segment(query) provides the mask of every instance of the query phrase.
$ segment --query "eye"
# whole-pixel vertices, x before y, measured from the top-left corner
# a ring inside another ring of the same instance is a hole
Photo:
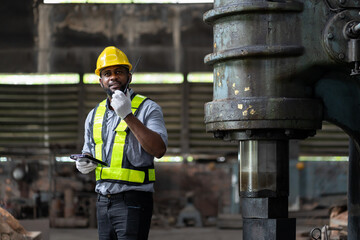
[[[118,70],[114,73],[117,75],[123,75],[124,73],[124,71],[120,70]]]

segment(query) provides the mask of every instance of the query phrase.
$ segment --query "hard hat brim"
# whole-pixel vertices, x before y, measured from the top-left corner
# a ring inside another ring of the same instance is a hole
[[[113,66],[121,66],[127,68],[129,71],[130,72],[132,68],[132,66],[130,63],[129,65],[125,64],[115,64],[107,66],[106,66],[95,70],[95,74],[99,76],[100,77],[101,70],[102,72],[105,68]]]

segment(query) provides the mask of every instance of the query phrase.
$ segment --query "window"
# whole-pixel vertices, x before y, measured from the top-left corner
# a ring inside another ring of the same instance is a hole
[[[299,159],[299,161],[348,161],[348,156],[300,156]]]
[[[68,74],[0,74],[0,84],[21,85],[36,85],[57,84],[78,84],[80,80],[80,78],[79,74],[70,73]]]
[[[193,72],[188,74],[188,82],[197,82],[208,83],[212,83],[213,81],[213,73],[211,72]]]
[[[133,76],[131,84],[155,84],[159,83],[176,84],[182,83],[184,81],[184,77],[183,74],[179,73],[137,73],[133,75]],[[89,84],[98,84],[99,82],[99,78],[97,75],[93,74],[84,74],[84,83]]]

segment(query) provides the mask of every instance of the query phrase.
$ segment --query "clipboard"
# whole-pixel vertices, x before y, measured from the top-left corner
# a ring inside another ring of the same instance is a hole
[[[93,156],[91,156],[84,154],[74,154],[70,155],[70,157],[72,160],[78,161],[81,158],[85,158],[90,161],[96,164],[100,164],[107,167],[108,166],[107,163],[92,157]]]

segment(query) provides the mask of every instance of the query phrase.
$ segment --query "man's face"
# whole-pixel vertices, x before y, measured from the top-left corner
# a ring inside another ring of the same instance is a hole
[[[131,82],[131,73],[129,73],[128,69],[122,66],[116,65],[118,66],[111,66],[103,69],[100,73],[100,78],[99,80],[100,84],[110,98],[115,91],[115,90],[119,90],[124,91],[127,84]]]

